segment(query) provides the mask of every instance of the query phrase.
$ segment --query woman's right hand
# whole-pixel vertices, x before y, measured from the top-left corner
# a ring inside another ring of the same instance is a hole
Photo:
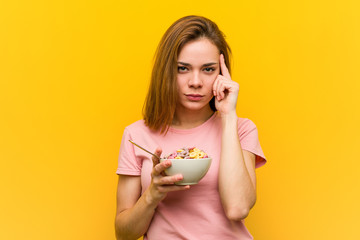
[[[172,176],[166,176],[163,171],[171,166],[171,161],[167,160],[160,163],[158,158],[152,157],[153,164],[153,168],[151,174],[151,183],[148,189],[148,194],[147,198],[149,202],[156,205],[165,198],[168,192],[175,191],[190,189],[189,185],[182,186],[173,184],[183,179],[183,175],[179,174]],[[154,154],[160,157],[162,152],[161,148],[157,148]]]

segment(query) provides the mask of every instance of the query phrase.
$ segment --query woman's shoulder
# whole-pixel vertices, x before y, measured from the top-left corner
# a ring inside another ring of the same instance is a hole
[[[145,122],[142,118],[141,120],[138,120],[125,127],[125,129],[129,130],[127,131],[143,130],[147,128],[146,124],[145,126]]]
[[[239,132],[247,132],[257,130],[256,124],[252,120],[248,118],[244,118],[238,117],[238,128]]]
[[[144,120],[142,119],[137,121],[136,121],[129,125],[125,127],[125,131],[130,132],[128,133],[145,134],[143,133],[152,134],[157,134],[157,132],[152,130],[146,125]]]
[[[238,123],[241,125],[252,126],[256,125],[255,124],[251,119],[247,118],[238,117]]]

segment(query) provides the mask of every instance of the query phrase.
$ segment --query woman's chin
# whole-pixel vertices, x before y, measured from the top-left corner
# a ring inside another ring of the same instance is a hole
[[[193,102],[189,102],[191,103],[187,103],[183,105],[182,105],[181,109],[187,111],[203,111],[207,109],[211,110],[211,109],[208,103],[203,104],[205,103]]]

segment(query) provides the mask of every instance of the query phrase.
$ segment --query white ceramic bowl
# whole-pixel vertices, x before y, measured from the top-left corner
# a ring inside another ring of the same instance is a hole
[[[161,159],[160,162],[162,162],[166,160],[168,160],[172,162],[171,166],[165,170],[165,174],[169,176],[175,175],[178,174],[182,174],[184,179],[180,181],[175,183],[177,185],[192,185],[196,184],[205,176],[209,169],[211,164],[212,159],[210,158],[204,158],[202,159]]]

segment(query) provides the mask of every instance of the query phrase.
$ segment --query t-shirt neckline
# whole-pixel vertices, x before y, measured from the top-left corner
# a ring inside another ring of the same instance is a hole
[[[207,125],[216,117],[217,113],[218,112],[214,112],[210,118],[205,121],[205,122],[198,126],[193,128],[185,129],[179,129],[171,127],[170,126],[168,132],[181,133],[190,133],[198,130],[206,126]]]

